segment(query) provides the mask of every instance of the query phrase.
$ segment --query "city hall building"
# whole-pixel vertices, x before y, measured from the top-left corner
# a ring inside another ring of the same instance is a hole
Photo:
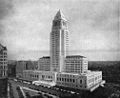
[[[65,17],[61,11],[59,10],[55,16],[52,25],[52,29],[50,35],[50,57],[43,57],[38,60],[38,70],[24,70],[23,73],[23,78],[28,80],[37,81],[43,81],[54,82],[55,85],[59,86],[72,88],[76,89],[87,90],[93,91],[94,90],[101,85],[105,83],[106,82],[102,80],[102,71],[92,71],[88,70],[88,61],[86,57],[79,55],[68,55],[68,32],[67,21]]]

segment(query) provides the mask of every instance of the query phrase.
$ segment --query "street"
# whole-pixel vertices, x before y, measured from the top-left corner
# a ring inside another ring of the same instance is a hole
[[[16,89],[19,85],[21,87],[28,90],[29,88],[29,90],[32,89],[31,91],[34,90],[40,91],[50,95],[55,96],[52,98],[55,98],[56,95],[56,98],[64,96],[72,96],[72,94],[71,93],[64,90],[59,89],[57,88],[51,87],[37,86],[32,84],[28,84],[28,83],[15,80],[11,79],[9,79],[8,82],[10,83],[13,90],[13,94],[14,98],[19,98],[19,95]]]

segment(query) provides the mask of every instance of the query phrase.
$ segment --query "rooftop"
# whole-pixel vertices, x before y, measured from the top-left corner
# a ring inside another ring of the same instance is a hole
[[[49,59],[51,57],[49,56],[44,56],[41,58],[39,59],[45,58]]]
[[[79,55],[68,55],[70,56],[66,56],[66,58],[72,58],[77,57],[82,58],[86,58],[86,57]]]
[[[101,73],[101,71],[89,71],[85,73],[79,73],[81,74],[76,73],[72,73],[62,72],[57,72],[61,74],[72,75],[77,76],[75,75],[80,76],[88,76],[95,75]]]

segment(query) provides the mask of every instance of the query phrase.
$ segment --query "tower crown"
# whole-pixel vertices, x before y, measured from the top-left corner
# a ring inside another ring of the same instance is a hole
[[[6,46],[5,48],[1,43],[0,46],[0,51],[5,50],[7,50]]]
[[[54,20],[63,20],[67,21],[65,17],[61,11],[59,10],[56,15],[55,14]]]

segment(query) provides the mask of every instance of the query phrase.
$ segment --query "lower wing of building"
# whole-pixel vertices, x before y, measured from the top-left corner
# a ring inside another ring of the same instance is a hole
[[[99,87],[101,85],[105,83],[106,82],[102,80],[102,72],[100,71],[89,71],[85,73],[78,74],[76,73],[77,74],[62,72],[55,72],[47,71],[29,70],[24,70],[23,73],[23,78],[29,81],[29,80],[36,81],[40,81],[41,84],[41,81],[43,86],[45,81],[45,86],[47,82],[49,86],[50,82],[53,84],[54,82],[54,85],[59,86],[71,88],[77,89],[86,90],[92,91]]]

